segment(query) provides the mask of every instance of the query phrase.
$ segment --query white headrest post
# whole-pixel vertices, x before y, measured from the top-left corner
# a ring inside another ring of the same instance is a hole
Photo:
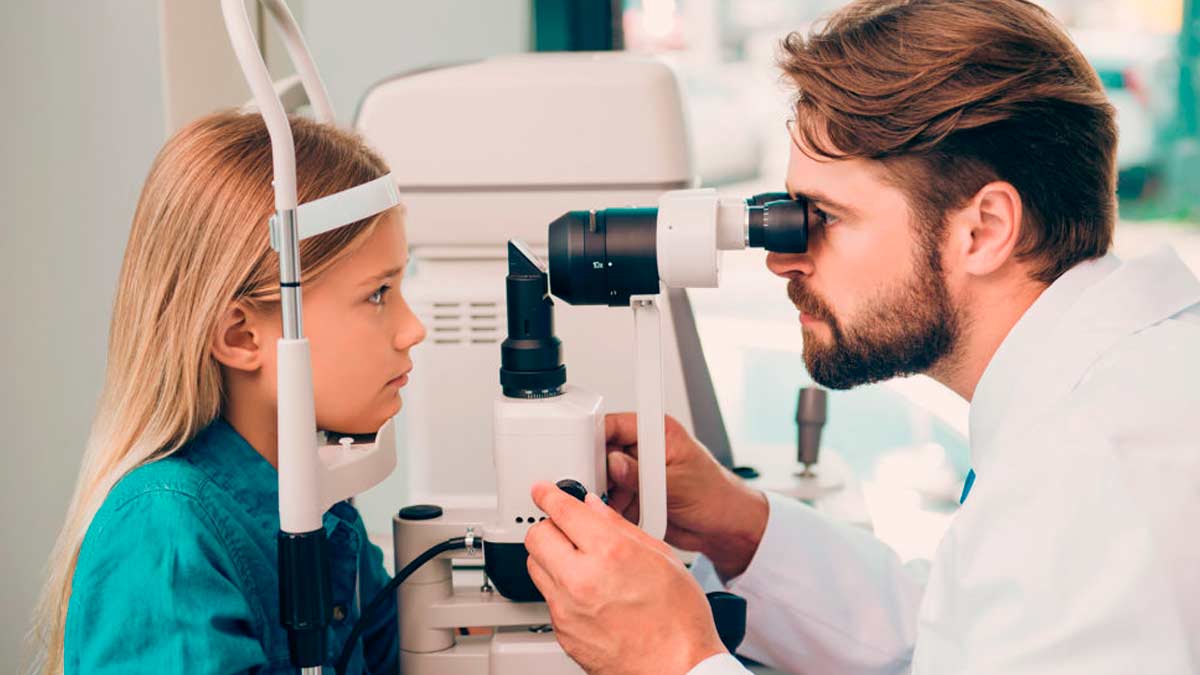
[[[287,116],[258,47],[243,0],[222,0],[223,15],[232,44],[257,106],[269,130],[272,146],[276,211],[280,213],[298,209],[295,220],[299,229],[298,240],[358,221],[397,205],[400,201],[394,182],[389,175],[304,205],[298,205],[296,181],[294,142]],[[296,68],[317,121],[334,125],[335,118],[329,98],[295,18],[282,0],[260,0],[278,26],[291,59]],[[272,246],[279,250],[280,233],[272,227]]]
[[[222,0],[223,15],[233,48],[269,132],[271,140],[274,173],[275,205],[277,211],[291,210],[297,207],[294,143],[287,116],[280,101],[275,92],[270,75],[260,53],[243,0]]]
[[[263,5],[273,17],[282,36],[290,58],[299,75],[308,99],[312,107],[315,119],[320,122],[334,124],[336,120],[328,95],[327,90],[318,72],[296,20],[283,0],[262,0]]]

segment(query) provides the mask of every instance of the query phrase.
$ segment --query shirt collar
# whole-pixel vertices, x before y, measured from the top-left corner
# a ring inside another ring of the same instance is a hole
[[[188,460],[203,471],[217,484],[237,499],[263,531],[274,537],[280,526],[278,507],[278,471],[231,425],[219,415],[188,444],[186,455]],[[339,502],[323,515],[323,525],[329,534],[341,522],[351,525],[357,518],[357,511],[348,502]]]
[[[972,461],[976,463],[978,450],[987,444],[999,429],[1011,398],[1020,388],[1020,377],[1030,368],[1029,355],[1038,353],[1038,347],[1046,343],[1068,310],[1092,286],[1118,268],[1122,262],[1113,254],[1109,253],[1101,258],[1082,262],[1069,270],[1047,287],[1011,329],[991,359],[975,389],[969,412],[969,432]]]

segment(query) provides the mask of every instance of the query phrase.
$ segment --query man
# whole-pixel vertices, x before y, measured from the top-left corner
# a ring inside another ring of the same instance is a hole
[[[906,565],[869,533],[831,523],[800,503],[756,492],[727,473],[678,424],[668,421],[669,543],[702,553],[701,567],[748,601],[748,631],[742,654],[796,673],[1200,673],[1200,393],[1200,283],[1169,249],[1129,262],[1109,255],[1115,212],[1115,130],[1113,112],[1092,69],[1047,12],[1023,0],[862,0],[842,10],[814,35],[787,37],[780,65],[798,89],[787,188],[812,200],[816,220],[807,254],[768,256],[770,271],[789,280],[788,294],[800,312],[806,364],[817,382],[839,389],[910,373],[926,373],[971,402],[971,458],[977,479],[930,565]],[[728,674],[745,672],[720,646],[700,587],[669,552],[625,520],[636,489],[636,431],[632,415],[609,417],[611,509],[592,495],[582,504],[545,484],[534,487],[534,499],[551,516],[527,535],[530,574],[546,596],[561,645],[589,673]]]

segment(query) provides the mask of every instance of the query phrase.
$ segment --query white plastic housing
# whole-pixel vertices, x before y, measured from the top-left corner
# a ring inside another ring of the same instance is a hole
[[[497,520],[486,528],[485,537],[491,543],[522,543],[530,526],[546,515],[531,500],[530,489],[536,481],[554,482],[564,479],[580,481],[590,492],[603,495],[607,486],[604,422],[601,397],[596,393],[568,386],[564,394],[548,399],[518,399],[499,396],[494,403],[494,454],[498,493]]]
[[[510,675],[516,673],[524,673],[540,675],[583,675],[585,671],[565,654],[553,632],[533,632],[527,629],[518,628],[497,631],[489,644],[488,675]]]
[[[478,62],[399,75],[374,86],[361,101],[355,126],[391,168],[407,209],[407,235],[411,248],[458,246],[500,246],[510,239],[521,239],[535,246],[546,246],[548,223],[569,210],[631,205],[650,206],[667,190],[689,187],[693,182],[682,100],[673,71],[661,61],[622,52],[600,53],[543,53],[502,56]]]
[[[663,195],[659,202],[657,224],[657,261],[661,282],[672,288],[712,288],[719,284],[719,251],[717,246],[718,198],[714,189],[702,189],[673,191]]]
[[[725,250],[737,250],[746,248],[748,207],[744,200],[718,197],[716,189],[674,190],[663,195],[659,201],[656,235],[657,239],[656,252],[660,278],[668,288],[713,288],[719,285],[721,252]]]
[[[662,344],[662,322],[657,295],[647,296],[631,296],[630,301],[635,323],[638,451],[639,526],[653,538],[664,539],[667,526],[667,495]]]
[[[280,339],[277,344],[278,388],[278,449],[280,526],[283,531],[294,533],[312,532],[322,527],[322,514],[328,507],[320,504],[321,486],[320,482],[321,470],[318,454],[309,344],[306,338],[296,340]]]
[[[279,503],[281,530],[294,533],[311,532],[323,527],[322,514],[335,503],[361,493],[378,484],[392,472],[396,465],[396,436],[392,420],[388,420],[378,431],[374,443],[352,445],[330,444],[318,448],[310,362],[310,351],[307,339],[292,340],[280,339],[277,344],[278,372],[278,431]]]
[[[376,442],[363,444],[329,444],[321,446],[318,451],[322,471],[320,495],[323,509],[327,510],[334,504],[362,493],[378,484],[393,472],[397,463],[396,440],[394,420],[390,419],[376,432]]]

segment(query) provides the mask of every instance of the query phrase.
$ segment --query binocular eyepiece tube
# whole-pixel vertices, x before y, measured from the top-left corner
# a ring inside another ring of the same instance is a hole
[[[753,248],[782,253],[806,253],[810,212],[807,199],[778,192],[760,194],[745,200],[718,197],[713,189],[672,191],[664,195],[657,208],[612,208],[595,211],[570,211],[551,223],[549,231],[550,292],[572,305],[629,306],[630,296],[659,293],[661,283],[673,288],[717,286],[720,251]]]

